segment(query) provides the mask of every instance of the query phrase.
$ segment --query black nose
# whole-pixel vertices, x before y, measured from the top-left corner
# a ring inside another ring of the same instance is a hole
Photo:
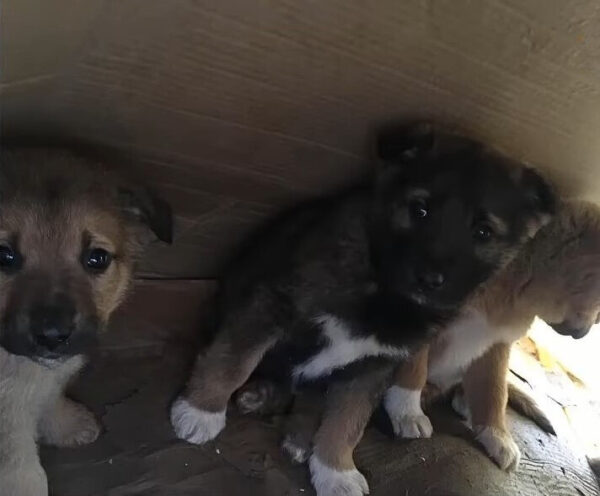
[[[39,345],[49,350],[54,350],[69,339],[74,326],[74,310],[69,306],[48,306],[44,307],[38,307],[31,312],[31,328],[34,340]]]
[[[566,321],[558,323],[550,323],[549,325],[558,333],[562,335],[569,336],[575,339],[580,339],[586,336],[591,328],[587,327],[577,327],[570,324]]]
[[[420,273],[418,277],[419,283],[424,288],[431,290],[435,290],[439,289],[443,286],[444,282],[444,276],[441,272],[426,270]]]

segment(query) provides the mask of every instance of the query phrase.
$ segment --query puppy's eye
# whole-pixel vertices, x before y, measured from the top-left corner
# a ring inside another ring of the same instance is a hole
[[[14,268],[17,264],[17,256],[13,250],[13,249],[7,246],[0,246],[0,270],[8,270]]]
[[[481,242],[485,242],[489,240],[493,237],[494,233],[493,229],[490,225],[484,222],[479,222],[474,225],[473,230],[473,236],[475,240]]]
[[[411,217],[415,219],[422,219],[427,217],[429,212],[428,207],[427,201],[422,198],[415,198],[409,201],[408,207]]]
[[[103,272],[108,268],[112,261],[112,255],[107,251],[101,248],[96,248],[85,251],[83,255],[83,263],[84,267],[90,271],[95,272]]]

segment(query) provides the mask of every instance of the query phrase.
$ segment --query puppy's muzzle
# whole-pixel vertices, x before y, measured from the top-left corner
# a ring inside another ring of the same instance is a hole
[[[549,323],[550,326],[559,334],[566,336],[570,336],[575,339],[580,339],[587,335],[591,327],[592,326],[577,326],[567,320],[559,323]]]
[[[33,305],[28,309],[15,309],[12,313],[7,314],[3,324],[1,344],[10,353],[29,357],[54,360],[88,352],[95,342],[99,323],[97,318],[93,315],[87,316],[77,311],[75,306],[68,298],[58,302],[43,302]]]
[[[30,328],[33,340],[36,346],[49,351],[53,352],[61,347],[69,344],[69,340],[75,328],[75,308],[70,304],[63,305],[41,306],[33,309],[30,314]]]

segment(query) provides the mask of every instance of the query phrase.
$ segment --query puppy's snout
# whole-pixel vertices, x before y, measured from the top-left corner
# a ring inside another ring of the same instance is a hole
[[[421,286],[425,289],[430,290],[436,290],[440,289],[443,285],[445,280],[444,274],[441,272],[433,270],[422,270],[418,275],[418,281]]]
[[[549,325],[558,333],[565,336],[570,336],[575,339],[580,339],[586,336],[589,331],[591,326],[584,326],[576,325],[568,321],[564,321],[559,323],[550,323]]]
[[[30,314],[31,330],[33,337],[36,344],[51,351],[66,343],[71,335],[75,326],[75,310],[73,306],[68,304],[45,306],[39,306],[33,309]]]

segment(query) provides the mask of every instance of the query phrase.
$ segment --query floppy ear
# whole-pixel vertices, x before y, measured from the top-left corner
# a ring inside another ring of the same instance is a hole
[[[557,197],[552,184],[533,168],[525,167],[521,177],[521,183],[524,187],[531,207],[535,212],[542,216],[546,216],[550,217],[556,213],[557,205]]]
[[[521,185],[525,188],[525,192],[531,217],[528,223],[527,232],[529,237],[533,237],[540,228],[548,224],[556,214],[558,202],[558,198],[555,192],[553,185],[534,169],[527,167],[522,170],[520,181]]]
[[[392,124],[382,127],[376,135],[375,144],[375,152],[377,157],[382,160],[389,163],[402,163],[409,162],[427,153],[433,149],[435,143],[435,139],[433,125],[428,122],[417,122],[410,124]]]
[[[118,191],[120,205],[122,210],[138,222],[147,226],[157,237],[161,241],[171,244],[173,236],[173,224],[171,207],[164,201],[145,188],[139,187],[127,188],[122,186]]]

